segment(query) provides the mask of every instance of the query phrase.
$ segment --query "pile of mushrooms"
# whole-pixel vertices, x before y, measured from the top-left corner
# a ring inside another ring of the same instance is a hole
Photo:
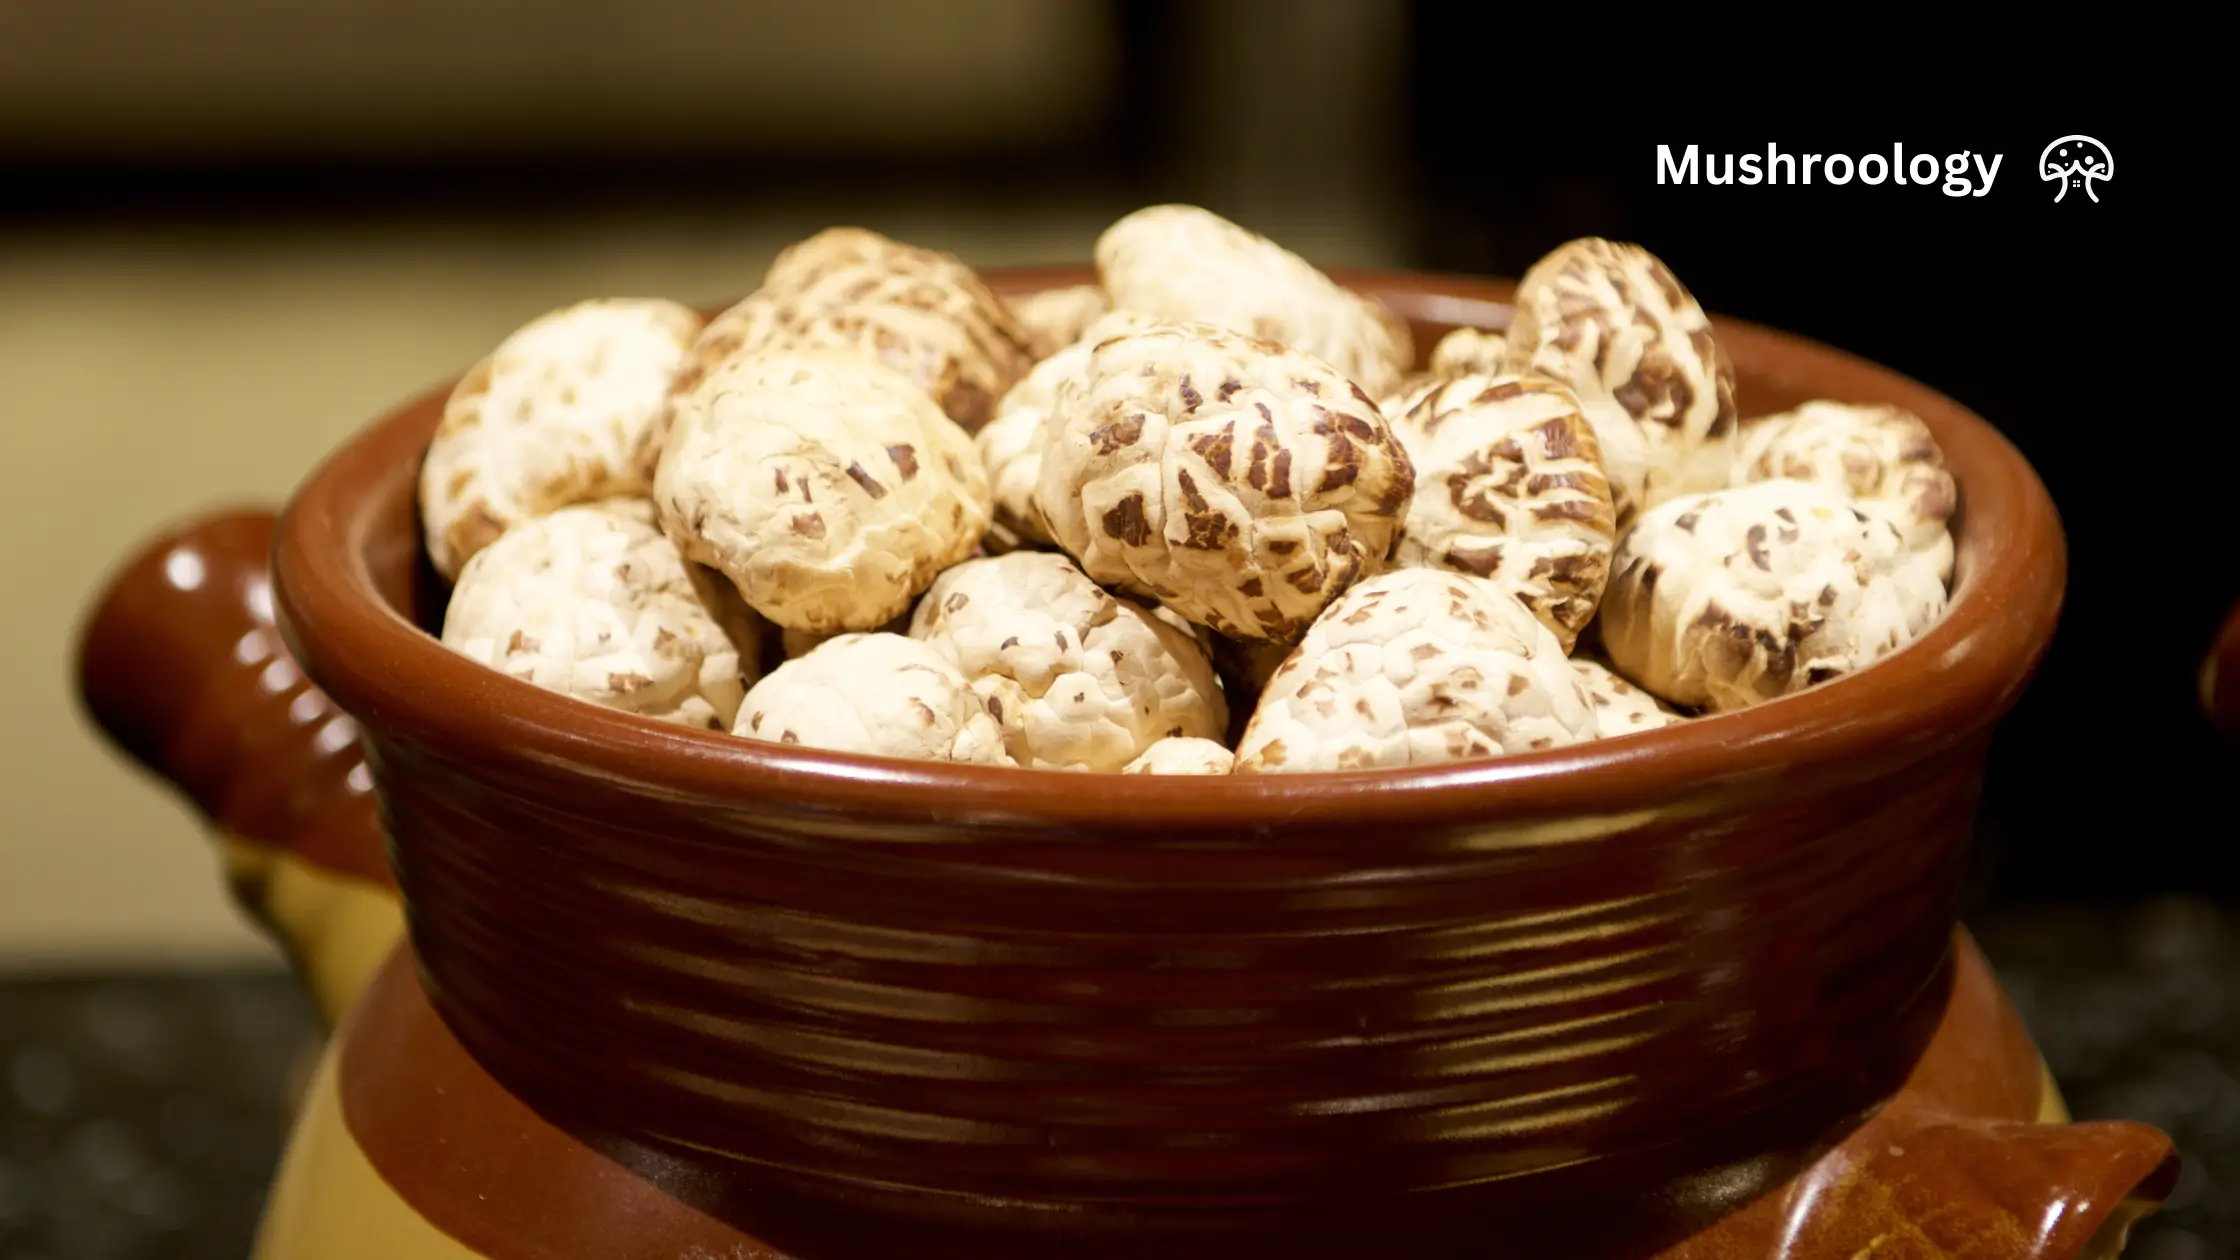
[[[538,687],[629,713],[807,749],[1032,769],[1207,775],[1393,767],[1499,756],[1627,735],[1777,699],[1862,668],[1918,637],[1945,611],[1957,488],[1926,425],[1897,408],[1826,400],[1745,422],[1736,411],[1733,369],[1701,307],[1661,262],[1637,246],[1594,238],[1565,243],[1527,271],[1507,330],[1457,329],[1419,360],[1408,323],[1269,240],[1200,208],[1165,204],[1126,215],[1095,243],[1098,283],[1005,301],[958,259],[855,228],[830,229],[784,250],[753,294],[709,322],[664,299],[597,299],[543,315],[506,339],[456,387],[421,469],[420,502],[429,558],[454,585],[441,636],[451,650]]]

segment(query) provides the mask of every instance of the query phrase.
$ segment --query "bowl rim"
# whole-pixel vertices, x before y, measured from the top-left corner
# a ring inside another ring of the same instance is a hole
[[[433,387],[373,421],[332,453],[299,487],[283,512],[272,555],[276,604],[284,636],[309,675],[375,739],[416,743],[479,774],[530,782],[559,772],[678,802],[839,811],[850,815],[1153,831],[1180,826],[1418,825],[1443,821],[1561,819],[1572,825],[1802,772],[1870,774],[1892,756],[1918,761],[1995,723],[2019,694],[2051,639],[2066,581],[2066,544],[2050,496],[2021,454],[1984,419],[1929,387],[1837,349],[1745,321],[1713,316],[1715,330],[1733,358],[1787,363],[1791,378],[1837,379],[1918,414],[1931,425],[1962,487],[1955,592],[1943,618],[1921,638],[1856,673],[1747,709],[1578,745],[1496,758],[1377,770],[1226,776],[1133,776],[906,761],[772,744],[609,710],[532,686],[454,654],[383,598],[367,559],[381,505],[403,477],[414,504],[420,459],[452,384]],[[1419,320],[1504,326],[1513,282],[1421,272],[1354,269],[1329,274]],[[985,269],[990,288],[1008,296],[1095,279],[1085,264]]]

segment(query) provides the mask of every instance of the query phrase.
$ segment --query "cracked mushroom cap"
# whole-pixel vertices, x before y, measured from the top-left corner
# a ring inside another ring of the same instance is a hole
[[[852,348],[868,354],[925,388],[948,417],[971,432],[993,416],[995,404],[1036,361],[1030,338],[1001,299],[993,294],[974,271],[954,256],[897,242],[860,228],[833,228],[786,248],[773,263],[760,292],[734,309],[743,349]]]
[[[1376,301],[1343,288],[1303,259],[1262,236],[1203,209],[1183,204],[1142,208],[1112,224],[1099,239],[1093,252],[1103,284],[1115,308],[1135,310],[1164,320],[1210,324],[1281,345],[1326,362],[1374,396],[1391,391],[1413,365],[1415,352],[1408,324]]]
[[[1428,364],[1429,374],[1442,379],[1474,374],[1501,375],[1508,373],[1508,342],[1502,334],[1470,327],[1458,327],[1445,336],[1433,347]]]
[[[645,492],[650,480],[633,454],[661,414],[670,383],[702,323],[697,313],[667,300],[618,298],[587,301],[546,313],[510,334],[454,387],[423,464],[419,484],[421,511],[431,560],[443,577],[455,579],[471,555],[520,522],[565,506]]]
[[[1231,750],[1213,739],[1176,737],[1158,740],[1120,771],[1125,774],[1221,776],[1231,774],[1235,758]]]
[[[1017,737],[1000,701],[992,702],[932,646],[901,635],[874,633],[840,635],[775,669],[748,692],[732,733],[747,738],[845,753],[985,765],[1016,766],[1010,750]]]
[[[715,581],[694,572],[656,525],[651,505],[641,500],[615,500],[565,508],[520,524],[475,554],[463,568],[447,608],[441,641],[458,654],[533,685],[620,711],[716,730],[729,730],[757,664],[757,631],[751,616]]]
[[[1570,659],[1573,670],[1579,675],[1592,707],[1598,738],[1611,738],[1659,728],[1688,719],[1646,691],[1634,686],[1603,663],[1586,657],[1575,656]]]
[[[1088,284],[1045,290],[1009,298],[1006,303],[1028,338],[1037,359],[1047,358],[1080,340],[1092,324],[1111,310],[1109,299],[1101,285]]]
[[[722,365],[676,406],[676,423],[653,486],[663,525],[689,558],[723,572],[757,611],[782,628],[820,634],[874,629],[903,614],[940,571],[970,555],[990,524],[988,483],[969,438],[906,378],[848,352],[828,351],[740,356]]]
[[[1716,712],[1734,710],[1792,693],[1866,666],[1918,637],[1944,613],[1947,592],[1932,567],[1913,555],[1892,525],[1854,506],[1846,495],[1817,483],[1784,479],[1672,500],[1643,515],[1619,545],[1598,625],[1608,659],[1631,680],[1669,702]]]
[[[1660,260],[1638,246],[1594,237],[1567,242],[1538,261],[1519,282],[1508,339],[1510,369],[1558,379],[1577,393],[1600,437],[1618,503],[1621,529],[1635,514],[1676,495],[1723,488],[1739,451],[1733,369],[1703,310]]]
[[[1549,627],[1567,653],[1593,617],[1608,576],[1616,535],[1612,499],[1593,429],[1572,392],[1554,381],[1531,377],[1464,375],[1426,392],[1406,411],[1388,414],[1416,469],[1417,486],[1395,563],[1408,567],[1446,568],[1489,580],[1517,598]]]
[[[1137,313],[1121,311],[1099,316],[1074,342],[1037,364],[1001,401],[995,418],[975,435],[976,446],[989,476],[994,500],[995,530],[1008,549],[1054,543],[1032,502],[1040,474],[1047,422],[1062,384],[1085,376],[1095,347],[1110,337],[1157,326],[1157,321]]]
[[[1086,374],[1063,385],[1051,416],[1035,503],[1054,539],[1092,579],[1157,601],[1176,614],[1234,639],[1292,639],[1350,584],[1388,563],[1412,493],[1414,475],[1405,452],[1368,396],[1330,366],[1303,354],[1207,325],[1166,325],[1105,340],[1094,348]]]
[[[1848,493],[1859,507],[1890,522],[1916,554],[1924,558],[1944,581],[1951,579],[1954,551],[1949,525],[1958,505],[1958,487],[1927,425],[1915,415],[1893,406],[1811,401],[1789,412],[1748,422],[1743,429],[1743,458],[1732,476],[1735,487],[1780,478],[1812,481]]]
[[[918,606],[909,632],[953,661],[968,679],[1004,678],[1018,684],[1026,752],[1021,761],[1035,768],[1117,772],[1163,737],[1217,737],[1225,732],[1229,716],[1220,685],[1204,650],[1190,633],[1137,606],[1106,593],[1061,554],[1018,551],[1001,557],[968,561],[942,574]]]
[[[1517,600],[1487,581],[1440,570],[1411,569],[1371,578],[1350,590],[1311,628],[1299,648],[1270,681],[1237,750],[1235,773],[1302,772],[1400,767],[1519,753],[1580,743],[1597,737],[1591,701],[1554,635]]]

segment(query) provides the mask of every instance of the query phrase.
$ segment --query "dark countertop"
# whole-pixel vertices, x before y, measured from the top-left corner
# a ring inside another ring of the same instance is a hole
[[[243,1260],[284,1136],[289,1099],[316,1048],[317,1018],[290,978],[277,972],[153,971],[138,973],[0,977],[0,1260]],[[2134,1233],[2131,1260],[2240,1260],[2240,914],[2202,901],[2167,899],[2103,908],[2038,904],[1997,907],[1971,916],[1970,924],[2029,1022],[2079,1118],[2131,1118],[2162,1126],[2185,1150],[2185,1170],[2168,1208]]]

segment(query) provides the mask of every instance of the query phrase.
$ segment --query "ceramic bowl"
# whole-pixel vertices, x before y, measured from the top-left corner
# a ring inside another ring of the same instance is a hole
[[[444,591],[421,560],[415,477],[447,390],[423,394],[352,439],[302,486],[282,519],[273,559],[279,619],[303,668],[360,726],[424,985],[456,1037],[511,1093],[606,1151],[709,1199],[907,1222],[1005,1222],[1096,1233],[1347,1223],[1368,1204],[1406,1203],[1412,1217],[1527,1218],[1570,1196],[1619,1216],[1708,1219],[1785,1175],[1891,1093],[1919,1052],[1950,987],[1957,907],[1986,742],[2048,645],[2064,589],[2064,539],[2043,486],[2011,444],[1961,405],[1896,373],[1797,337],[1721,318],[1745,417],[1819,398],[1900,405],[1929,423],[1962,487],[1950,613],[1923,638],[1864,671],[1750,710],[1609,741],[1500,759],[1380,772],[1166,779],[961,767],[830,754],[659,724],[545,693],[447,652],[436,640]],[[1338,274],[1410,317],[1422,352],[1451,325],[1506,326],[1506,284],[1408,273]],[[1089,280],[1086,268],[991,273],[1006,293]]]

